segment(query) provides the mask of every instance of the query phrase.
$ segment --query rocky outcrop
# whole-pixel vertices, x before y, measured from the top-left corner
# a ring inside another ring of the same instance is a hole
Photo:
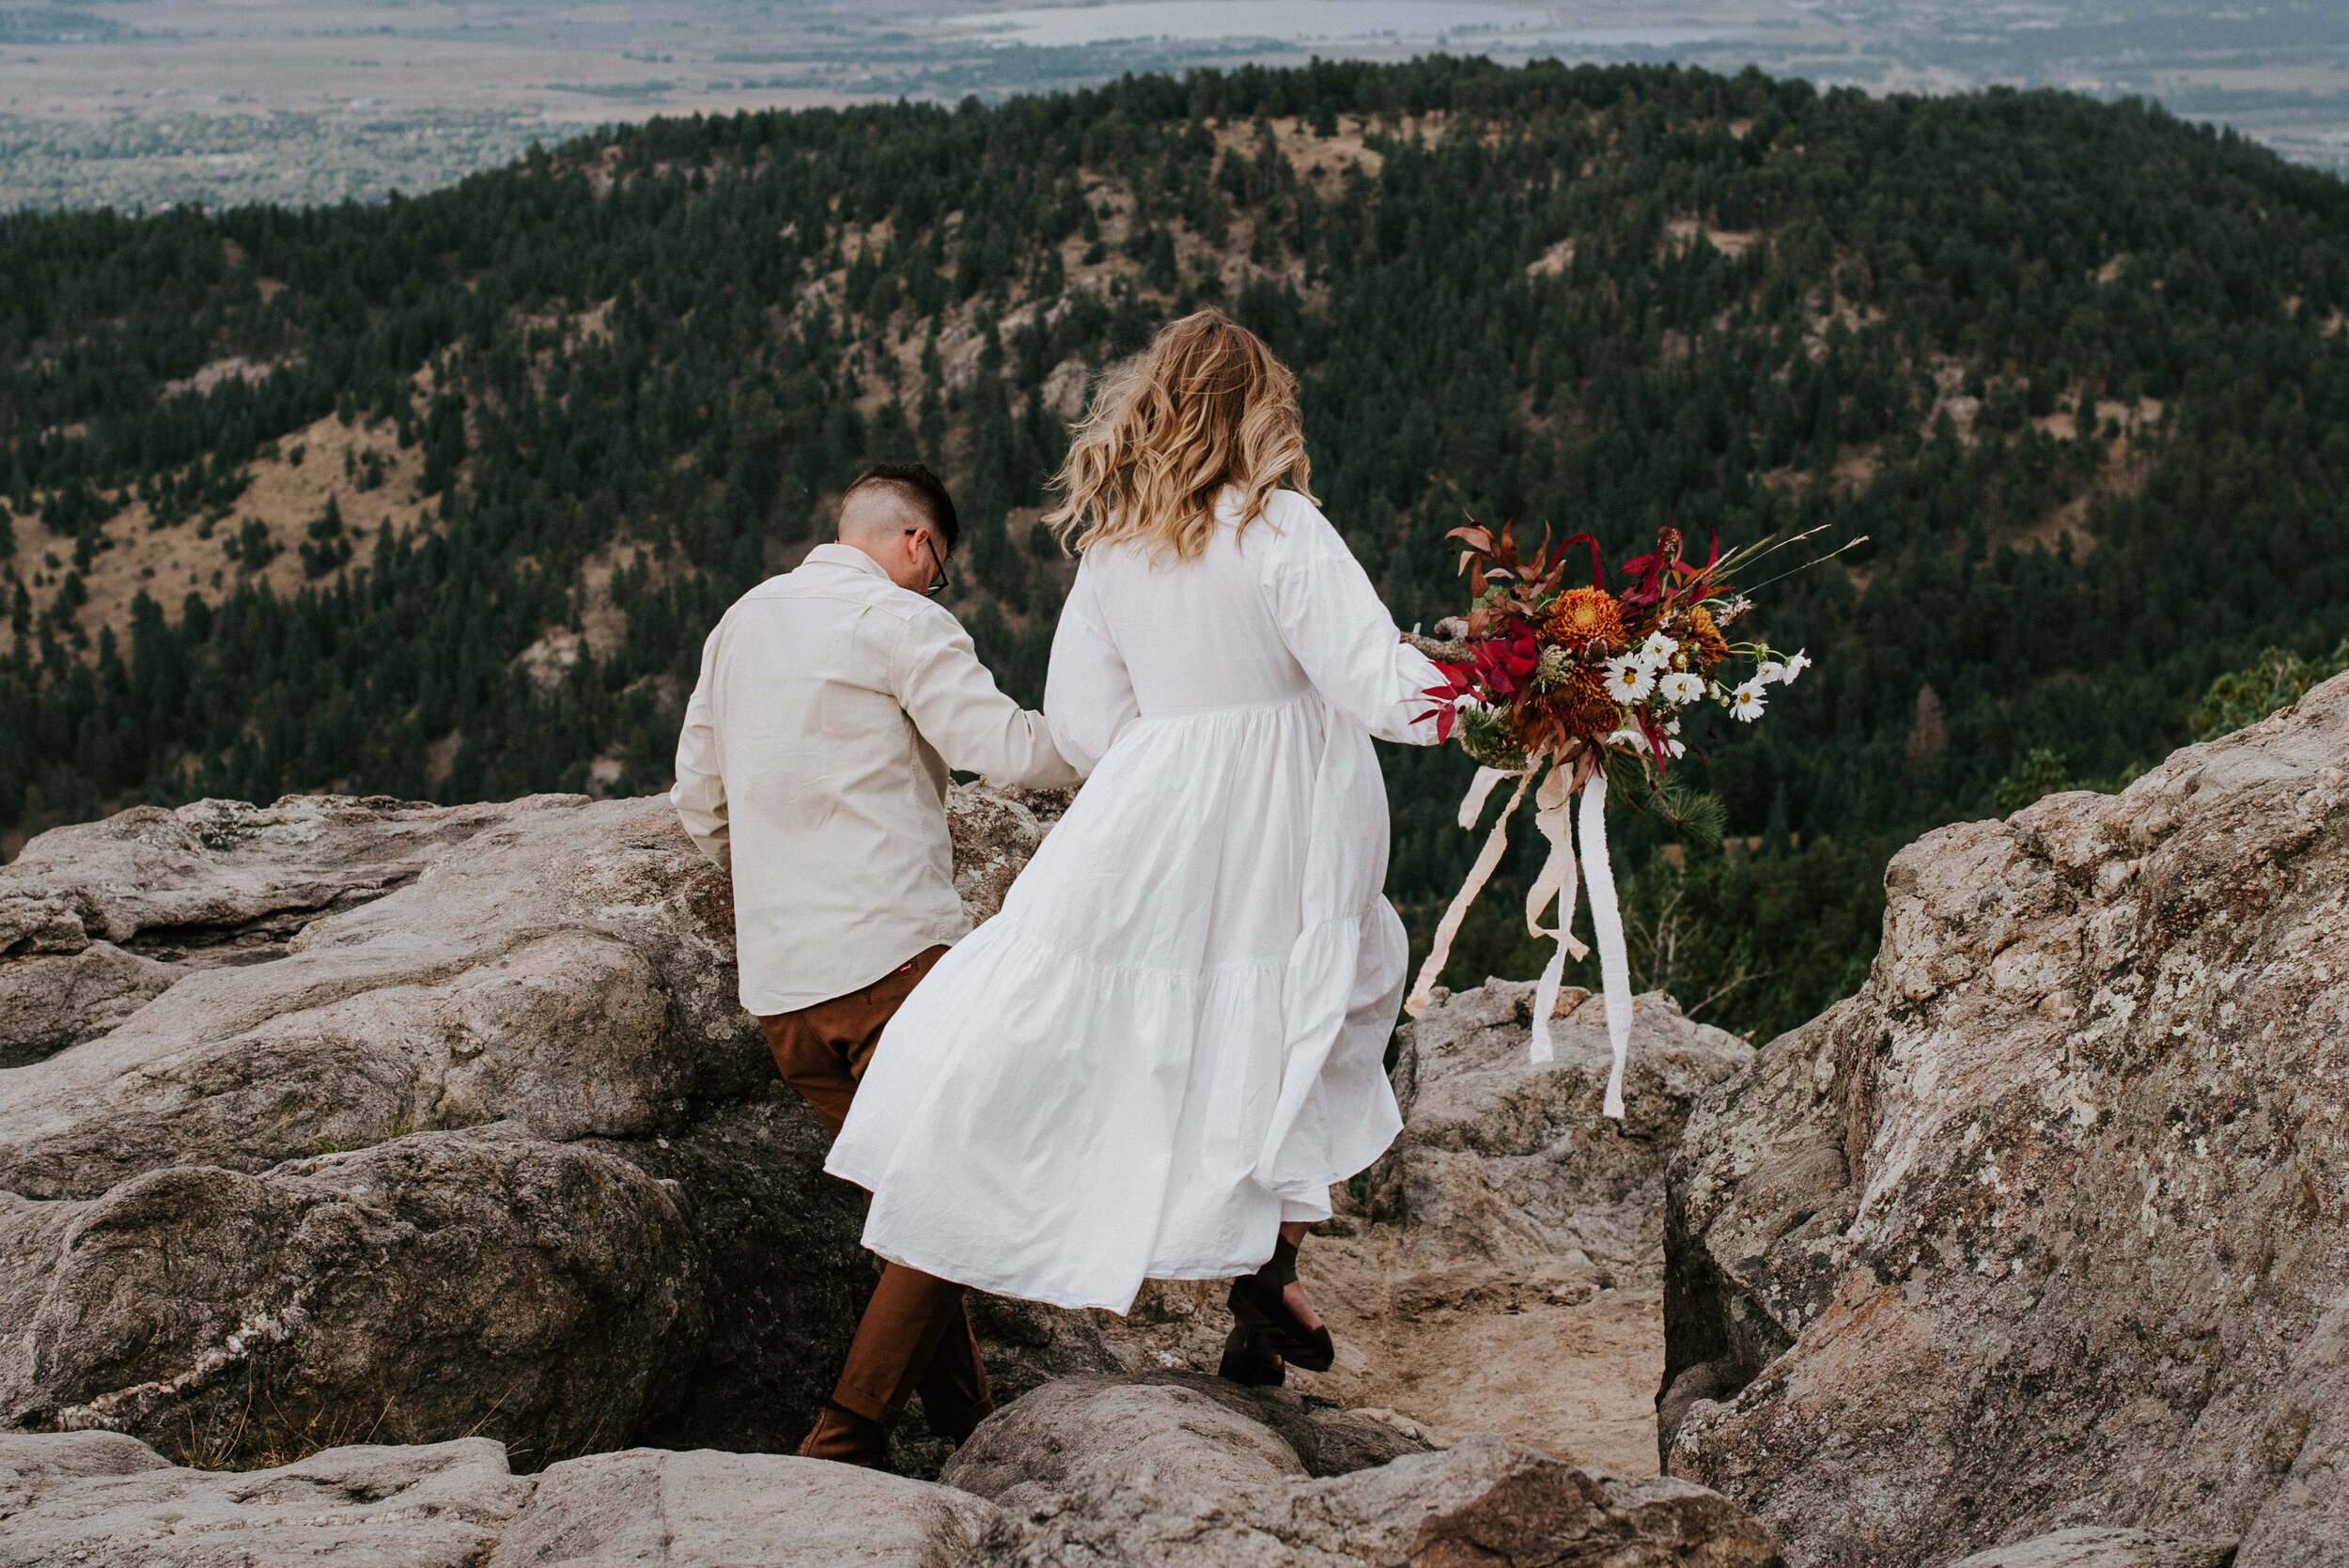
[[[128,952],[101,939],[70,954],[28,954],[0,961],[0,1068],[23,1065],[110,1031],[176,982],[182,972],[171,965]]]
[[[2000,821],[1948,827],[1904,850],[1890,867],[1884,944],[1864,990],[1761,1051],[1750,1069],[1700,1102],[1673,1164],[1667,1219],[1669,1366],[1662,1409],[1670,1468],[1744,1501],[1779,1533],[1796,1563],[2057,1562],[2075,1531],[2153,1531],[2239,1545],[2237,1568],[2314,1567],[2349,1552],[2349,1147],[2341,1025],[2349,1018],[2349,676],[2260,725],[2175,755],[2118,796],[2060,794]]]
[[[9,1425],[206,1434],[197,1456],[218,1463],[240,1459],[257,1389],[279,1419],[321,1437],[411,1443],[494,1427],[520,1456],[564,1454],[610,1445],[632,1431],[702,1337],[707,1262],[674,1190],[608,1153],[533,1140],[504,1124],[474,1131],[399,1139],[371,1149],[285,1163],[257,1176],[210,1166],[173,1166],[131,1178],[96,1200],[37,1203],[0,1198],[0,1253],[47,1265],[4,1353]]]
[[[0,1568],[49,1568],[71,1562],[88,1568],[208,1568],[226,1560],[247,1568],[290,1568],[338,1559],[374,1568],[447,1568],[480,1562],[528,1500],[533,1483],[511,1474],[502,1445],[480,1436],[413,1448],[353,1447],[324,1451],[298,1464],[250,1474],[174,1467],[145,1444],[117,1433],[86,1432],[34,1436],[0,1433]]]
[[[1661,1477],[1628,1479],[1588,1472],[1497,1436],[1480,1436],[1440,1453],[1410,1455],[1381,1467],[1326,1480],[1237,1480],[1233,1463],[1202,1488],[1199,1470],[1167,1454],[1144,1454],[1131,1464],[1087,1473],[1074,1491],[999,1513],[982,1538],[977,1561],[1001,1568],[1149,1565],[1153,1568],[1221,1568],[1238,1562],[1282,1564],[1285,1568],[1441,1568],[1477,1564],[1604,1564],[1616,1568],[1775,1568],[1781,1560],[1767,1532],[1729,1501],[1699,1486]]]
[[[1599,1000],[1570,988],[1552,1030],[1556,1057],[1540,1066],[1528,1061],[1533,985],[1496,980],[1444,996],[1399,1032],[1394,1077],[1407,1121],[1392,1149],[1361,1179],[1362,1201],[1333,1192],[1338,1213],[1304,1248],[1299,1268],[1339,1343],[1339,1362],[1329,1374],[1291,1374],[1294,1388],[1346,1406],[1392,1409],[1436,1432],[1490,1431],[1578,1463],[1635,1474],[1655,1468],[1654,1388],[1661,1367],[1662,1202],[1666,1161],[1696,1095],[1741,1069],[1753,1053],[1743,1041],[1685,1017],[1668,996],[1645,995],[1636,1001],[1624,1123],[1600,1112],[1610,1054]],[[1227,1322],[1221,1285],[1164,1284],[1147,1289],[1124,1334],[1146,1364],[1214,1369]]]
[[[633,1450],[588,1456],[554,1467],[537,1478],[528,1507],[508,1526],[482,1568],[638,1568],[648,1563],[688,1568],[731,1568],[747,1563],[784,1568],[829,1568],[851,1562],[897,1568],[960,1568],[996,1512],[988,1502],[954,1489],[832,1463],[764,1454]]]
[[[1003,1408],[983,1425],[943,1468],[942,1482],[1014,1509],[1141,1464],[1182,1472],[1203,1489],[1275,1481],[1287,1476],[1329,1477],[1382,1465],[1406,1453],[1429,1452],[1431,1445],[1365,1415],[1313,1405],[1289,1389],[1244,1387],[1201,1374],[1164,1372],[1055,1379]]]
[[[1400,1224],[1417,1257],[1435,1266],[1446,1261],[1529,1273],[1554,1266],[1652,1273],[1661,1264],[1664,1166],[1697,1095],[1740,1070],[1753,1055],[1750,1045],[1720,1030],[1687,1019],[1672,997],[1653,992],[1635,999],[1622,1122],[1604,1116],[1601,1109],[1611,1059],[1601,998],[1571,986],[1561,995],[1552,1062],[1537,1065],[1528,1060],[1534,986],[1489,979],[1481,988],[1439,998],[1403,1034],[1394,1078],[1407,1126],[1366,1183],[1369,1217]]]
[[[284,1467],[241,1474],[173,1467],[145,1445],[117,1434],[83,1432],[50,1436],[0,1435],[0,1567],[164,1568],[286,1568],[335,1562],[376,1568],[596,1568],[650,1564],[715,1568],[749,1563],[820,1568],[863,1561],[895,1568],[954,1568],[964,1561],[995,1509],[956,1490],[824,1462],[759,1454],[627,1450],[560,1463],[534,1477],[514,1476],[501,1445],[478,1436],[417,1447],[337,1447]]]
[[[0,873],[0,1068],[22,1065],[107,1032],[182,977],[196,970],[282,957],[291,938],[322,915],[357,907],[413,880],[426,863],[507,813],[504,806],[434,807],[384,800],[290,797],[271,807],[209,800],[172,812],[147,806],[42,834]]]
[[[778,1079],[755,1026],[737,1003],[730,890],[679,831],[668,801],[538,798],[458,809],[334,799],[140,810],[39,837],[0,877],[0,995],[63,999],[11,1018],[2,1049],[42,1058],[0,1072],[0,1423],[105,1425],[213,1462],[369,1436],[421,1442],[476,1433],[503,1437],[527,1466],[635,1441],[765,1451],[795,1444],[829,1387],[872,1278],[853,1191],[820,1175],[823,1130]],[[957,788],[951,808],[967,902],[984,918],[1060,804]]]
[[[1350,1444],[1395,1444],[1393,1434],[1360,1419],[1306,1410],[1296,1396],[1176,1380],[1089,1379],[1048,1385],[984,1422],[957,1467],[976,1493],[832,1464],[768,1455],[625,1450],[560,1462],[533,1476],[514,1476],[499,1445],[477,1437],[409,1448],[334,1448],[289,1466],[239,1474],[180,1469],[121,1434],[0,1435],[0,1568],[73,1562],[87,1568],[211,1568],[225,1548],[252,1568],[326,1561],[406,1568],[532,1568],[633,1564],[723,1568],[747,1563],[937,1568],[1264,1562],[1313,1568],[1438,1568],[1467,1563],[1605,1563],[1625,1568],[1767,1568],[1779,1561],[1766,1532],[1727,1500],[1687,1482],[1594,1475],[1496,1437],[1476,1437],[1452,1450],[1319,1470],[1290,1443],[1299,1436],[1325,1462]]]
[[[2232,1539],[2221,1541],[2196,1540],[2141,1530],[2088,1527],[2058,1531],[1966,1558],[1952,1568],[2228,1568],[2234,1562],[2239,1544]]]

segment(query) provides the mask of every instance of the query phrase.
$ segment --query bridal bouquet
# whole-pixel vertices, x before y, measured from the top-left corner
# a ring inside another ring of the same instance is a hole
[[[1536,987],[1532,1053],[1535,1063],[1552,1058],[1549,1024],[1568,954],[1580,959],[1589,950],[1569,933],[1579,871],[1567,830],[1567,800],[1580,794],[1579,830],[1614,1059],[1604,1110],[1619,1120],[1631,1012],[1627,958],[1605,840],[1604,813],[1609,761],[1638,768],[1659,787],[1670,763],[1685,754],[1680,715],[1692,704],[1712,701],[1746,723],[1764,716],[1771,685],[1794,682],[1812,662],[1802,651],[1783,655],[1764,642],[1732,642],[1729,629],[1752,608],[1735,580],[1763,557],[1811,535],[1721,554],[1717,542],[1702,565],[1687,559],[1682,535],[1667,526],[1651,552],[1623,562],[1620,591],[1610,592],[1600,546],[1585,533],[1521,560],[1506,523],[1498,534],[1472,524],[1447,536],[1461,542],[1460,567],[1470,577],[1472,601],[1466,617],[1444,623],[1464,659],[1437,660],[1446,683],[1427,690],[1441,741],[1455,738],[1481,766],[1459,816],[1471,829],[1496,783],[1518,781],[1467,880],[1443,917],[1406,1008],[1415,1017],[1426,1006],[1460,923],[1505,850],[1507,822],[1531,787],[1536,794],[1536,824],[1550,843],[1549,859],[1527,896],[1528,931],[1559,943]],[[1593,584],[1563,587],[1571,548],[1588,545]],[[1557,928],[1540,924],[1553,897],[1561,904]]]

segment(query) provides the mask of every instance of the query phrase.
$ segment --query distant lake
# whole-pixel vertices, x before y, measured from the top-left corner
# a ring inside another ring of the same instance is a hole
[[[1555,25],[1550,8],[1520,5],[1459,5],[1415,3],[1411,0],[1113,0],[1105,4],[1034,8],[946,18],[943,25],[989,33],[1003,42],[1043,46],[1066,46],[1145,39],[1212,39],[1229,38],[1349,40],[1389,36],[1404,39],[1427,39],[1449,34],[1465,45],[1486,39],[1584,48],[1664,47],[1719,37],[1712,30],[1667,24],[1629,28],[1576,29]]]

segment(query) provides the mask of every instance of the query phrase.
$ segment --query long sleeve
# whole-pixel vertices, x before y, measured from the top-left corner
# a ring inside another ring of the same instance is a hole
[[[680,733],[676,763],[676,783],[670,795],[687,832],[706,857],[722,869],[731,872],[731,840],[727,800],[713,718],[712,672],[723,624],[706,641],[697,684],[688,705]]]
[[[1128,670],[1104,623],[1082,566],[1057,625],[1048,673],[1044,707],[1060,750],[1081,775],[1089,777],[1123,726],[1140,714]]]
[[[1302,497],[1289,496],[1279,511],[1280,539],[1269,541],[1262,581],[1272,615],[1287,646],[1326,701],[1384,740],[1430,746],[1438,741],[1434,721],[1415,717],[1432,705],[1423,694],[1444,680],[1430,660],[1406,644],[1361,567],[1324,516]]]
[[[979,773],[991,784],[1037,789],[1078,784],[1081,776],[1064,758],[1044,715],[1023,709],[1003,692],[976,656],[972,639],[951,613],[932,606],[934,613],[916,616],[907,624],[894,661],[894,694],[921,735],[951,768]]]

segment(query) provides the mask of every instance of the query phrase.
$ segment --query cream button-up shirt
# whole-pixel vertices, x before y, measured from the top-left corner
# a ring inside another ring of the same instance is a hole
[[[951,768],[977,772],[997,784],[1038,788],[1074,784],[1080,778],[1056,749],[1044,716],[1024,710],[1000,691],[956,617],[939,604],[896,585],[863,551],[837,543],[817,546],[799,568],[750,590],[709,634],[679,739],[673,800],[696,846],[733,878],[741,1004],[755,1016],[793,1011],[867,986],[931,945],[955,942],[972,929],[952,883],[952,849],[943,800]]]

